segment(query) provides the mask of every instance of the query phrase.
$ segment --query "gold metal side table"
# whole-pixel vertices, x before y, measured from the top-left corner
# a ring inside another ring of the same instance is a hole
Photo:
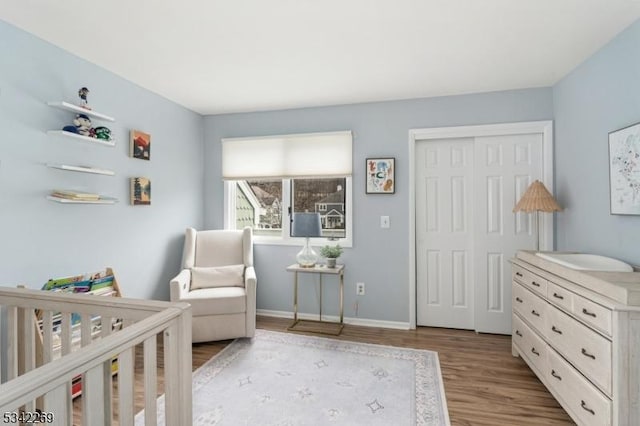
[[[329,268],[324,265],[317,265],[313,267],[303,267],[297,264],[287,266],[286,270],[294,273],[294,320],[288,330],[295,331],[306,331],[334,335],[339,335],[344,327],[344,320],[343,316],[344,306],[344,265],[338,265],[334,268]],[[319,320],[302,320],[298,318],[298,273],[305,273],[318,274],[320,278],[319,316]],[[322,279],[325,274],[338,276],[339,280],[340,312],[340,317],[339,322],[322,320],[322,293],[323,283]],[[308,326],[315,323],[316,327]],[[317,326],[322,324],[322,328]]]

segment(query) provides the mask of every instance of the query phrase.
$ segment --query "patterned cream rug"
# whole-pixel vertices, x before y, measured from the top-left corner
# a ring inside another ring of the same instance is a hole
[[[257,330],[254,339],[238,339],[193,373],[193,425],[279,425],[283,426],[318,425],[448,425],[449,421],[437,352],[358,343],[294,334]],[[163,424],[164,396],[159,397],[159,424]],[[136,425],[144,425],[144,412],[136,415]]]

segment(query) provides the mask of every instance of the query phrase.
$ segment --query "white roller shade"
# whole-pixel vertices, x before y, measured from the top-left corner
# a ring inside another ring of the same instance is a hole
[[[259,178],[339,177],[350,176],[352,172],[352,134],[350,130],[340,132],[303,134],[248,138],[230,138],[222,139],[222,175],[224,180],[239,180]]]

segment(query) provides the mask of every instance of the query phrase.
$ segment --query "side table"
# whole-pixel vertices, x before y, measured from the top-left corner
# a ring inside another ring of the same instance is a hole
[[[344,327],[344,320],[343,316],[344,306],[344,265],[338,265],[334,268],[329,268],[324,265],[317,265],[313,267],[303,267],[297,264],[287,266],[286,270],[294,273],[294,320],[288,330],[295,331],[309,331],[326,334],[335,335],[339,335]],[[302,320],[298,318],[298,273],[305,273],[318,274],[320,281],[319,316],[319,320]],[[340,314],[339,322],[322,320],[322,295],[323,281],[322,279],[325,274],[338,276],[339,280]],[[303,327],[304,323],[313,323],[327,325],[331,325],[330,329],[319,328],[315,329]]]

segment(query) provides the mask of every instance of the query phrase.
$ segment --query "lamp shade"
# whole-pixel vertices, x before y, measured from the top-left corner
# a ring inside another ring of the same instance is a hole
[[[547,212],[562,211],[562,208],[557,203],[553,196],[552,196],[541,181],[535,180],[526,191],[513,209],[513,212],[531,212],[538,211]]]
[[[294,213],[293,216],[292,230],[291,235],[294,237],[322,237],[321,221],[319,213]]]

